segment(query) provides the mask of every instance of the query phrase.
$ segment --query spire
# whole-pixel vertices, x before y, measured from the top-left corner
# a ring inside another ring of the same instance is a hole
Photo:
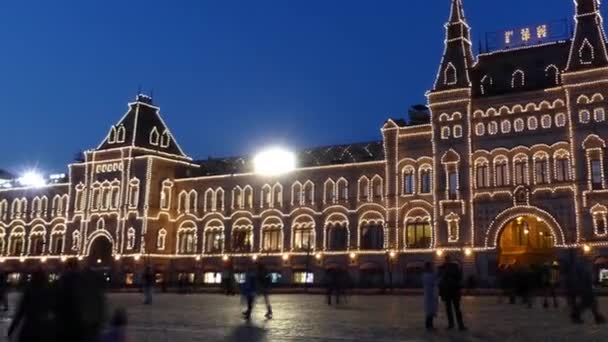
[[[571,46],[566,72],[571,72],[608,66],[608,53],[606,47],[606,38],[603,26],[603,19],[600,12],[600,4],[599,0],[575,0],[576,9],[575,22],[575,31]]]
[[[470,28],[466,22],[463,7],[462,0],[451,0],[451,10],[449,20],[446,24],[446,36],[444,53],[442,59],[434,87],[434,91],[462,88],[470,87],[469,69],[473,62],[470,35]]]

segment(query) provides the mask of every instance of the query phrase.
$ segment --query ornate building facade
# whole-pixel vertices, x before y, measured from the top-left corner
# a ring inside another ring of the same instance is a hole
[[[42,265],[56,271],[70,257],[105,268],[115,283],[131,283],[145,265],[152,265],[163,282],[181,279],[198,283],[219,283],[221,272],[230,269],[239,275],[254,261],[263,262],[285,283],[321,282],[326,269],[344,269],[362,285],[396,284],[417,285],[422,263],[439,260],[446,252],[456,256],[466,273],[491,286],[499,265],[555,264],[565,259],[571,249],[579,249],[600,268],[608,254],[608,192],[605,161],[608,124],[606,118],[608,74],[607,44],[598,0],[576,0],[575,34],[568,39],[473,55],[469,28],[464,15],[462,0],[452,0],[444,52],[433,89],[427,93],[430,122],[411,124],[390,118],[381,129],[382,140],[364,144],[333,146],[297,152],[298,169],[279,176],[264,176],[253,172],[249,158],[193,160],[184,153],[161,118],[160,111],[148,96],[140,95],[97,148],[84,152],[84,160],[70,165],[66,182],[42,187],[0,189],[0,250],[2,267],[18,274]]]

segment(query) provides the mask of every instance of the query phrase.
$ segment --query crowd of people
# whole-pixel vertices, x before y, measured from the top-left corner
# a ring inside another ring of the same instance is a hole
[[[104,330],[106,323],[106,312],[105,283],[102,277],[90,268],[80,269],[76,260],[67,262],[66,270],[56,282],[50,283],[47,274],[41,269],[32,273],[28,282],[16,307],[13,318],[8,330],[8,339],[23,342],[45,341],[78,342],[98,341],[107,342],[121,342],[126,341],[125,328],[127,321],[126,311],[118,309],[113,315],[110,321],[110,329]]]

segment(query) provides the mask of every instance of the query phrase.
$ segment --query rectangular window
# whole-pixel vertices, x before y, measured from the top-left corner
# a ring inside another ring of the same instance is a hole
[[[421,183],[421,187],[420,192],[424,194],[427,194],[431,192],[431,186],[430,171],[426,170],[421,172],[421,177],[420,181]]]
[[[495,169],[496,185],[498,187],[508,186],[507,175],[507,165],[505,164],[499,164],[501,165],[496,165]]]
[[[536,162],[536,183],[539,184],[544,184],[548,183],[548,161],[546,160],[540,160]]]
[[[310,228],[300,228],[295,230],[295,235],[294,240],[295,248],[301,250],[306,250],[312,247],[313,237],[312,238],[313,232],[314,231]]]
[[[561,158],[556,160],[556,177],[557,181],[565,181],[569,178],[567,176],[568,164],[568,160],[564,158]]]
[[[448,187],[450,199],[456,199],[457,195],[458,187],[458,175],[456,171],[450,171],[448,177]]]
[[[408,173],[404,175],[404,194],[413,194],[414,190],[414,179],[413,174],[409,173]]]
[[[221,284],[222,280],[222,278],[221,273],[217,272],[207,272],[205,273],[204,274],[204,283],[207,284]]]
[[[406,228],[407,235],[406,238],[406,243],[408,248],[429,248],[431,244],[431,228],[430,224],[426,223],[417,223],[413,224],[408,224]]]
[[[476,179],[476,183],[478,188],[483,188],[487,186],[487,167],[486,165],[482,165],[477,167]]]
[[[293,276],[294,278],[294,283],[297,284],[313,284],[314,282],[314,274],[311,272],[294,272]]]
[[[515,184],[517,185],[521,185],[525,184],[525,163],[523,162],[516,162],[515,165]]]
[[[594,189],[598,189],[601,188],[602,182],[602,168],[601,161],[597,159],[591,161],[591,178],[592,184]]]
[[[272,229],[268,229],[263,232],[263,250],[266,251],[278,251],[280,248],[280,240],[281,234],[280,230]]]

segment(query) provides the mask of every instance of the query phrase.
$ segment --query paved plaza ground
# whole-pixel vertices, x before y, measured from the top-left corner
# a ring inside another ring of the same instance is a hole
[[[168,294],[156,295],[154,305],[144,307],[139,294],[111,294],[109,298],[112,307],[121,306],[128,309],[130,322],[130,341],[138,342],[215,341],[234,341],[253,342],[274,341],[281,342],[304,341],[532,341],[608,341],[608,325],[596,326],[588,315],[584,325],[576,326],[569,323],[563,300],[559,309],[544,309],[538,305],[531,309],[519,305],[497,304],[497,297],[467,297],[463,299],[466,322],[470,330],[464,333],[447,331],[443,311],[438,317],[436,333],[428,333],[423,329],[422,312],[422,296],[353,296],[348,299],[348,303],[337,308],[326,306],[324,297],[316,295],[277,295],[272,298],[276,318],[265,321],[263,304],[258,306],[254,317],[249,325],[240,318],[241,306],[239,297],[199,294],[188,295]],[[602,298],[601,302],[605,312],[608,313],[608,298]],[[8,319],[2,319],[2,330],[6,331]],[[11,303],[15,300],[16,296],[11,296]]]

